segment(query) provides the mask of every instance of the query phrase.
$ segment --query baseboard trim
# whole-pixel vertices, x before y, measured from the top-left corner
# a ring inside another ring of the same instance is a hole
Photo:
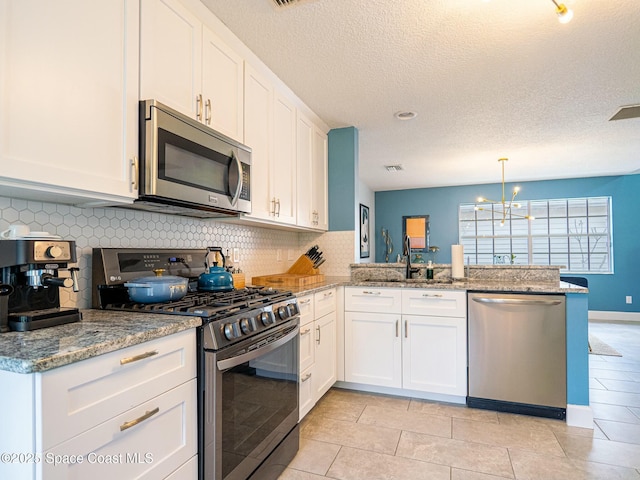
[[[593,423],[593,413],[590,406],[578,405],[572,405],[568,404],[566,410],[566,423],[568,426],[592,429],[594,428]]]
[[[404,397],[415,398],[427,400],[465,405],[466,403],[466,396],[460,396],[444,394],[422,392],[420,391],[377,386],[348,382],[338,381],[333,385],[336,387],[351,390],[355,390],[370,393],[374,393]]]
[[[640,322],[640,312],[628,312],[606,311],[601,311],[589,310],[588,315],[588,320],[591,321],[614,322]]]

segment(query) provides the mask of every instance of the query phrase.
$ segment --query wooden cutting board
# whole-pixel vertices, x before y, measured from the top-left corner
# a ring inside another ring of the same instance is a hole
[[[286,287],[303,287],[323,282],[324,280],[324,274],[318,274],[311,275],[303,274],[297,274],[285,273],[283,274],[277,274],[262,276],[252,277],[252,284],[259,286]]]

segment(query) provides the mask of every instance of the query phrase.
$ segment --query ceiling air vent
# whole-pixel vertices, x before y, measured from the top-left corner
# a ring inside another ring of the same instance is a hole
[[[300,3],[301,0],[273,0],[274,4],[278,7],[284,7]]]
[[[396,164],[398,165],[385,165],[384,167],[387,171],[391,172],[395,172],[402,171],[404,170],[401,164]]]
[[[636,118],[640,118],[640,105],[630,105],[628,106],[624,106],[619,109],[617,113],[612,116],[608,121]]]

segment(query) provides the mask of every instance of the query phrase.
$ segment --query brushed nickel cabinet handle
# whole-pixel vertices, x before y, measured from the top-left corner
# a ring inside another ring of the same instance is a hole
[[[306,329],[300,332],[300,334],[301,336],[309,334],[311,331],[311,329],[309,328]]]
[[[311,303],[311,299],[307,299],[306,300],[299,302],[301,305],[306,305]]]
[[[405,338],[408,338],[408,322],[409,321],[405,320]]]
[[[207,99],[205,103],[205,123],[208,125],[212,124],[211,123],[212,117],[212,109],[211,100]]]
[[[276,216],[279,217],[280,217],[280,199],[278,198],[276,202],[277,207],[277,211]]]
[[[426,297],[431,297],[440,298],[444,296],[441,294],[430,294],[426,293],[421,296]]]
[[[140,354],[135,356],[120,359],[120,364],[123,365],[131,363],[151,357],[156,355],[159,353],[156,349],[155,351],[151,351]]]
[[[311,378],[312,374],[310,373],[306,374],[301,380],[301,382],[305,382]]]
[[[363,291],[362,293],[365,295],[381,295],[381,292],[379,291]]]
[[[135,156],[131,159],[130,164],[131,184],[132,190],[137,190],[138,188],[138,177],[139,173],[138,166],[138,158],[139,157]]]
[[[316,341],[319,345],[321,341],[321,330],[320,326],[318,326],[316,327],[317,335]]]
[[[202,120],[203,100],[202,94],[198,94],[196,98],[196,116],[197,120]]]
[[[271,214],[274,216],[276,216],[276,208],[275,210],[276,200],[274,196],[271,201],[272,208],[271,209]]]
[[[154,410],[148,411],[143,415],[136,419],[123,423],[120,427],[120,431],[124,431],[148,419],[159,412],[159,407],[156,407]]]
[[[396,337],[399,337],[399,320],[396,320]]]
[[[328,291],[330,292],[324,293],[324,297],[331,297],[333,295],[333,291]]]

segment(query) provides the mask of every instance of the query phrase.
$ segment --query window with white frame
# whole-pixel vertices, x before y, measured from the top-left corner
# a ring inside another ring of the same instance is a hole
[[[464,247],[465,256],[471,264],[501,264],[560,265],[566,267],[561,271],[569,273],[613,273],[611,203],[611,197],[592,197],[559,199],[520,201],[517,207],[512,207],[512,215],[507,215],[502,226],[503,204],[459,204],[459,241]],[[532,220],[525,219],[527,215],[536,218]]]

